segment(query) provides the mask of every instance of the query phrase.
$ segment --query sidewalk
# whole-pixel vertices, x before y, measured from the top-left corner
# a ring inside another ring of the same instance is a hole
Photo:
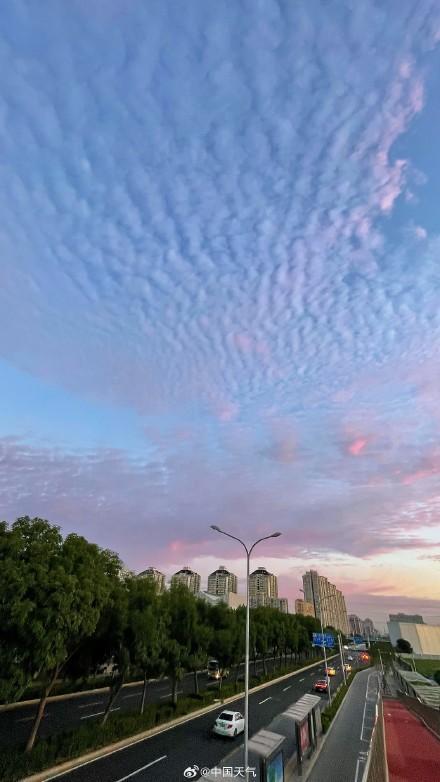
[[[304,777],[308,782],[360,782],[367,758],[372,732],[375,722],[379,686],[377,672],[370,668],[357,674],[332,724],[316,761],[308,775]]]
[[[389,782],[437,782],[440,778],[440,742],[429,729],[399,701],[386,698],[384,702],[384,720]]]

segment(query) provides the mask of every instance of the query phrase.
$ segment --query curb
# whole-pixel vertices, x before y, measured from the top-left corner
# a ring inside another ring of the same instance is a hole
[[[60,776],[69,771],[85,765],[103,756],[112,754],[146,740],[155,735],[165,732],[205,714],[219,709],[219,703],[215,703],[156,727],[131,736],[118,742],[108,745],[45,770],[24,778],[19,782],[45,782]],[[252,688],[249,692],[254,693],[271,686],[286,679],[297,675],[318,665],[322,664],[322,659],[297,670]],[[241,699],[244,695],[244,690],[220,702],[222,706]]]

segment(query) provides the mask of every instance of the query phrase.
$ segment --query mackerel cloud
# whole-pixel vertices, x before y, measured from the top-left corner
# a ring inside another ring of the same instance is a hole
[[[77,516],[82,529],[133,556],[143,528],[153,527],[150,543],[159,552],[180,538],[203,550],[205,526],[219,520],[251,530],[270,521],[283,528],[290,546],[316,546],[336,523],[343,532],[339,546],[357,555],[427,543],[423,537],[407,535],[436,510],[433,488],[440,464],[433,440],[439,424],[437,398],[440,324],[439,237],[421,208],[430,180],[417,153],[417,129],[431,110],[440,26],[438,2],[401,1],[399,15],[373,5],[328,2],[316,8],[285,2],[190,3],[183,17],[178,2],[131,3],[129,11],[116,2],[90,4],[79,0],[66,9],[53,2],[37,11],[33,3],[6,2],[2,27],[0,111],[3,162],[0,189],[2,280],[0,288],[0,355],[7,364],[67,396],[134,413],[145,438],[145,455],[130,453],[130,447],[72,449],[67,442],[42,443],[37,410],[31,433],[4,430],[5,512],[41,512],[73,529]],[[374,536],[363,532],[366,519],[372,519]]]

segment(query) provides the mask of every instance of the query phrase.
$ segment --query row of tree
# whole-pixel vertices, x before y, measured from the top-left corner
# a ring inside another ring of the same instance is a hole
[[[140,709],[144,710],[149,679],[163,675],[170,677],[173,703],[177,703],[178,684],[185,672],[194,672],[194,692],[198,694],[198,671],[206,667],[208,657],[212,656],[234,672],[236,683],[244,655],[245,633],[245,609],[232,610],[224,604],[211,605],[193,596],[185,587],[177,585],[160,595],[152,581],[124,575],[119,557],[74,534],[62,537],[59,528],[42,519],[22,517],[9,527],[5,521],[0,524],[0,697],[3,702],[18,700],[33,681],[41,682],[41,698],[26,748],[29,752],[34,745],[47,700],[59,678],[77,679],[92,674],[102,665],[112,661],[116,670],[103,720],[106,721],[121,688],[129,675],[134,673],[143,677],[144,685]],[[286,615],[269,607],[252,610],[251,623],[251,648],[254,660],[261,659],[266,674],[268,657],[275,658],[280,664],[290,658],[311,654],[311,633],[319,629],[315,618]]]

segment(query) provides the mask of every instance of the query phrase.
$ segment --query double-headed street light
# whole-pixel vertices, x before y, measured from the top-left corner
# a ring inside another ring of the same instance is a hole
[[[246,624],[245,647],[245,698],[244,721],[244,765],[245,771],[248,767],[249,711],[248,707],[249,693],[249,654],[250,632],[250,590],[249,586],[250,570],[250,555],[257,544],[270,538],[275,538],[280,536],[281,532],[276,532],[261,538],[254,542],[249,548],[241,539],[221,529],[216,525],[211,525],[211,529],[237,541],[242,545],[246,552],[247,562],[246,589]]]

